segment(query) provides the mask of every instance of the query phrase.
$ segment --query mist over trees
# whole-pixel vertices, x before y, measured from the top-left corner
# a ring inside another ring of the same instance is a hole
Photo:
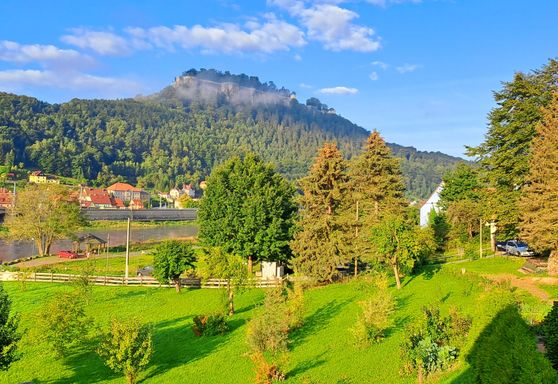
[[[263,103],[239,106],[228,101],[236,98],[235,90],[226,90],[214,101],[184,98],[182,93],[187,87],[177,83],[150,97],[119,100],[83,100],[75,99],[63,104],[50,104],[29,97],[0,93],[0,164],[15,166],[19,165],[49,173],[72,177],[98,186],[124,180],[144,187],[163,190],[184,182],[195,183],[207,177],[214,166],[233,156],[249,151],[255,152],[264,160],[274,163],[278,171],[290,179],[300,178],[306,174],[317,150],[326,142],[336,142],[345,157],[350,158],[359,154],[369,132],[337,114],[306,105],[288,97],[291,93],[277,87],[271,82],[263,83],[256,77],[223,73],[212,70],[196,71],[196,77],[233,81],[258,90],[258,98],[276,94],[288,101],[277,103]],[[408,197],[414,198],[427,197],[439,182],[443,174],[460,159],[439,153],[417,151],[413,148],[389,144],[390,148],[401,159]],[[324,105],[317,99],[309,103]]]

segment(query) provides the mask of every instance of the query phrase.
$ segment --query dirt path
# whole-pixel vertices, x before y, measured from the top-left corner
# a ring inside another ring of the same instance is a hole
[[[496,275],[485,275],[488,279],[498,282],[509,281],[512,286],[526,291],[538,298],[544,301],[551,302],[553,301],[550,294],[546,291],[538,286],[538,284],[553,285],[558,285],[558,278],[546,277],[527,277],[521,278],[511,274],[500,274]]]

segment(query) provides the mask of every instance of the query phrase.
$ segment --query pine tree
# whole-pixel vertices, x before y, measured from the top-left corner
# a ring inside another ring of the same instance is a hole
[[[343,210],[345,219],[352,227],[347,240],[351,245],[355,266],[355,276],[358,271],[358,259],[366,256],[370,249],[370,228],[379,221],[382,215],[389,212],[394,213],[400,212],[405,205],[404,192],[405,187],[401,172],[399,160],[393,156],[391,151],[377,131],[373,131],[368,138],[363,153],[352,161],[349,166],[348,197],[344,202]]]
[[[514,237],[517,233],[517,227],[520,214],[518,203],[522,189],[526,183],[525,178],[529,171],[529,159],[531,151],[531,143],[535,133],[536,125],[542,120],[541,108],[549,105],[553,92],[558,91],[558,60],[551,59],[544,67],[531,73],[516,73],[512,81],[504,83],[502,89],[493,94],[497,105],[489,114],[489,128],[484,142],[477,147],[468,148],[468,155],[477,157],[479,163],[484,171],[483,175],[490,187],[495,188],[496,192],[485,203],[489,216],[495,215],[498,221],[499,230],[504,237]]]
[[[335,143],[325,143],[320,150],[308,176],[300,180],[300,185],[303,191],[299,224],[300,231],[295,234],[291,247],[295,255],[292,264],[298,273],[312,278],[319,282],[333,281],[337,266],[345,261],[345,250],[343,246],[343,231],[346,230],[339,218],[339,212],[347,182],[346,163]]]
[[[536,127],[536,135],[532,143],[532,155],[529,165],[529,172],[527,176],[527,184],[523,191],[520,203],[520,209],[522,216],[520,227],[522,237],[537,251],[551,251],[549,259],[549,274],[558,274],[558,94],[554,94],[552,103],[542,111],[542,119]]]

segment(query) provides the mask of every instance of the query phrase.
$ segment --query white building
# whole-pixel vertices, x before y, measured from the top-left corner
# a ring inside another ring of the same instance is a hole
[[[440,194],[443,189],[443,184],[441,183],[432,194],[429,198],[420,209],[420,226],[425,227],[429,224],[428,222],[430,213],[433,209],[437,212],[441,211],[438,203],[440,199]]]

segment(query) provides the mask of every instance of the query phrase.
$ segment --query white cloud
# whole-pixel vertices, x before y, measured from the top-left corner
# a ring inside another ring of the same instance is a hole
[[[61,40],[66,43],[84,49],[89,49],[101,55],[115,55],[115,56],[128,54],[132,51],[133,47],[130,41],[110,31],[94,31],[82,28],[71,29],[72,33],[61,37]]]
[[[395,4],[412,3],[417,4],[422,2],[422,0],[365,0],[370,4],[382,7],[384,7],[388,4]]]
[[[142,29],[136,28],[134,32],[136,38],[144,38],[147,43],[157,47],[173,51],[177,46],[186,49],[199,48],[206,52],[229,53],[257,52],[268,53],[279,51],[287,51],[293,47],[302,47],[305,43],[304,34],[297,26],[272,18],[263,23],[251,21],[245,30],[234,24],[226,24],[216,27],[204,27],[200,25],[196,25],[190,28],[182,25],[175,26],[171,28],[164,26]]]
[[[420,68],[420,66],[416,64],[409,64],[407,63],[403,65],[396,67],[396,69],[399,73],[403,74],[413,72],[418,69]]]
[[[310,89],[314,88],[313,86],[305,83],[301,83],[298,85],[302,88],[306,89]]]
[[[378,67],[382,69],[383,70],[387,69],[389,66],[388,64],[381,61],[375,61],[370,64],[373,66]]]
[[[0,61],[10,62],[17,64],[24,64],[33,62],[37,62],[46,66],[65,66],[88,62],[92,62],[92,59],[72,49],[61,49],[53,45],[42,45],[36,44],[28,45],[24,45],[11,41],[0,41]]]
[[[373,81],[375,81],[379,79],[378,73],[374,71],[370,73],[369,78]]]
[[[302,61],[302,56],[299,54],[295,54],[293,57],[294,60],[297,61]]]
[[[323,94],[345,95],[353,95],[358,93],[358,89],[342,86],[336,86],[338,87],[324,88],[320,89],[319,92]]]
[[[102,77],[78,72],[41,70],[21,70],[17,69],[0,71],[0,89],[16,89],[26,86],[51,87],[61,89],[84,90],[93,90],[111,93],[115,92],[131,94],[137,93],[141,90],[141,86],[136,82],[129,80],[110,77]]]
[[[370,52],[378,50],[380,46],[379,38],[373,38],[375,33],[373,29],[368,27],[354,24],[352,21],[360,16],[357,13],[330,3],[318,3],[307,7],[303,1],[289,0],[271,0],[267,2],[286,10],[293,16],[297,18],[306,29],[308,38],[315,41],[321,42],[326,49],[334,51],[349,50],[363,52]]]

